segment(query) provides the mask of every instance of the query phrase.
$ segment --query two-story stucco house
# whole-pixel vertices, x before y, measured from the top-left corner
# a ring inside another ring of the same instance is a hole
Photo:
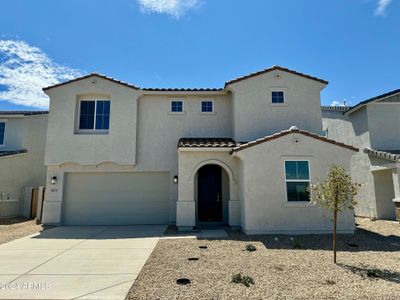
[[[400,203],[400,90],[395,90],[361,102],[352,108],[346,107],[322,107],[324,128],[329,138],[354,145],[362,150],[351,158],[351,174],[354,180],[362,184],[361,188],[357,197],[356,215],[373,218],[384,219],[395,219],[395,201]]]
[[[46,182],[46,168],[44,164],[44,158],[48,116],[46,111],[0,111],[0,217],[14,216],[22,214],[26,214],[25,210],[31,207],[24,207],[23,200],[26,187],[33,187],[44,186]]]
[[[46,88],[45,92],[50,98],[50,107],[45,162],[47,169],[47,185],[43,216],[43,223],[75,225],[175,224],[182,230],[205,224],[226,224],[240,228],[247,233],[319,233],[331,231],[331,224],[324,211],[310,204],[307,189],[309,183],[325,176],[331,164],[339,164],[349,170],[350,158],[358,149],[322,136],[322,116],[320,104],[320,92],[327,85],[327,81],[277,66],[224,83],[223,89],[183,89],[141,88],[98,74],[92,74]],[[354,212],[349,210],[340,215],[339,232],[350,232],[354,231]]]

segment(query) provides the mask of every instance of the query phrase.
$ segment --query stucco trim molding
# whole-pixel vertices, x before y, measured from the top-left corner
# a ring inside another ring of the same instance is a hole
[[[188,182],[193,182],[196,174],[199,169],[204,166],[210,164],[214,164],[218,165],[223,168],[227,172],[230,179],[235,185],[237,182],[236,177],[235,179],[234,174],[229,166],[225,163],[219,160],[213,159],[208,159],[210,160],[206,160],[199,163],[193,168],[192,173],[190,177]]]
[[[78,162],[70,161],[65,161],[55,165],[61,168],[69,165],[74,166],[81,166],[85,167],[92,166],[96,168],[97,168],[103,165],[112,165],[120,167],[127,167],[125,166],[133,167],[134,165],[119,164],[119,163],[112,161],[102,161],[94,163],[84,164]]]

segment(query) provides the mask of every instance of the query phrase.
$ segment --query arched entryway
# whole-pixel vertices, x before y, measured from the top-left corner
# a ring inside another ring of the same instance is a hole
[[[214,164],[207,164],[198,169],[195,182],[197,186],[195,190],[196,206],[196,215],[197,223],[228,223],[228,213],[229,191],[229,176],[225,170],[220,165]]]

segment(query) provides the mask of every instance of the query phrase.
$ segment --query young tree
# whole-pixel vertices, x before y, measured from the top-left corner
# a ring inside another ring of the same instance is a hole
[[[353,209],[356,203],[354,197],[357,193],[360,184],[356,183],[352,183],[350,175],[347,174],[344,168],[338,165],[333,165],[329,171],[326,179],[315,184],[310,184],[310,198],[311,202],[330,211],[333,216],[332,223],[333,221],[333,242],[334,262],[336,265],[336,243],[337,217],[338,213],[346,209]]]

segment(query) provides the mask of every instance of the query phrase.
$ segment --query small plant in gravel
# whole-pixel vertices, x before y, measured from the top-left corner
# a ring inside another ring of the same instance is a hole
[[[250,284],[255,284],[253,278],[249,276],[245,275],[243,277],[241,273],[239,273],[232,276],[232,282],[238,284],[242,284],[246,286],[246,287],[250,287]]]
[[[337,283],[335,281],[331,280],[329,280],[329,279],[324,282],[328,285],[334,285]]]
[[[383,275],[381,270],[377,269],[369,269],[366,271],[366,275],[369,277],[375,278],[379,278],[384,277],[381,275]]]
[[[282,271],[284,270],[284,267],[281,265],[276,265],[273,267],[275,270]]]
[[[257,250],[256,246],[255,246],[252,244],[247,244],[245,248],[245,250],[249,252],[253,252]]]
[[[299,240],[295,239],[293,239],[292,242],[292,248],[295,249],[301,249],[302,247]]]

